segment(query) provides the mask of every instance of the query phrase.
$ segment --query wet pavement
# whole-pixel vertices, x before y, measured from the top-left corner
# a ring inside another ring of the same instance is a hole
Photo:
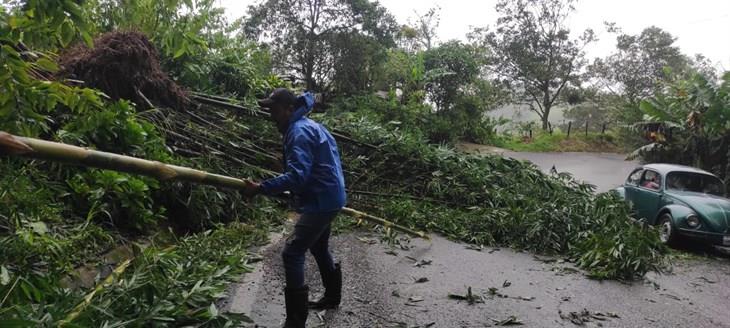
[[[672,273],[649,274],[645,280],[629,283],[590,280],[570,264],[556,258],[547,258],[503,248],[485,248],[478,250],[434,235],[433,241],[411,240],[404,249],[400,247],[393,248],[377,240],[377,236],[361,232],[355,232],[333,237],[334,254],[342,264],[344,275],[343,302],[339,309],[319,313],[311,311],[307,327],[487,327],[510,321],[519,322],[528,327],[714,327],[730,327],[730,258],[690,258],[674,264]],[[249,313],[256,324],[250,327],[279,327],[284,319],[283,293],[283,271],[279,254],[284,242],[280,240],[262,251],[265,260],[259,264],[260,275],[253,291],[246,282],[234,286],[228,311]],[[312,257],[307,259],[307,280],[312,290],[310,298],[315,298],[323,289]],[[473,303],[448,296],[466,297],[470,288]]]

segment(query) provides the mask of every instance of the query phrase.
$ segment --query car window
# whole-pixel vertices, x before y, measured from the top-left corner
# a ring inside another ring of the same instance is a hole
[[[655,190],[661,190],[661,175],[654,171],[646,170],[641,180],[640,186],[644,188]]]
[[[636,169],[635,171],[630,174],[626,182],[627,184],[634,185],[638,185],[641,177],[642,175],[643,169]]]
[[[672,172],[667,175],[667,189],[673,190],[694,192],[710,194],[720,196],[724,196],[725,192],[723,182],[716,177],[710,175],[690,172]]]

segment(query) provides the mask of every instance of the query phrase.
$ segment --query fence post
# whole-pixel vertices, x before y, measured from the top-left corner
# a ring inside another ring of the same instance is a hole
[[[571,137],[570,136],[572,124],[572,121],[569,121],[568,127],[567,130],[567,138]]]
[[[603,123],[602,127],[601,134],[605,134],[606,127],[606,123]]]
[[[532,129],[529,129],[529,139],[532,139],[533,136]]]
[[[587,138],[588,135],[588,131],[589,123],[590,122],[586,121],[585,130],[585,134]]]

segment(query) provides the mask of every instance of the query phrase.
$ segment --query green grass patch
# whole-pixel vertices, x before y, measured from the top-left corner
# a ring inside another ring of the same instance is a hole
[[[625,151],[618,141],[619,139],[614,132],[608,130],[605,134],[597,133],[590,133],[587,135],[583,133],[572,133],[570,137],[562,131],[556,130],[552,134],[545,132],[534,132],[533,137],[526,136],[508,135],[501,137],[495,144],[495,146],[515,151],[528,152],[604,152],[621,153]]]

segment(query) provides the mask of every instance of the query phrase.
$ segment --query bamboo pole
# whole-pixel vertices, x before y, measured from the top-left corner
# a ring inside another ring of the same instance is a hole
[[[222,100],[227,98],[213,97],[206,95],[204,96],[197,93],[191,97],[195,100],[204,104],[239,111],[257,117],[263,117],[265,118],[270,116],[268,112],[256,109],[251,109]],[[341,132],[336,130],[329,132],[338,140],[355,144],[372,149],[378,149],[378,147],[374,145],[366,143],[353,139]]]
[[[227,176],[215,174],[199,170],[132,157],[88,149],[71,145],[32,138],[13,136],[15,140],[30,147],[31,151],[15,152],[6,152],[8,153],[33,158],[67,163],[71,164],[117,171],[148,176],[164,181],[180,181],[204,184],[219,187],[241,190],[245,188],[247,184],[244,180]],[[345,207],[342,212],[356,218],[361,219],[421,238],[430,239],[425,233],[416,231],[396,224],[386,220],[369,214]],[[16,149],[17,145],[5,139],[0,139],[0,155],[6,149]]]

